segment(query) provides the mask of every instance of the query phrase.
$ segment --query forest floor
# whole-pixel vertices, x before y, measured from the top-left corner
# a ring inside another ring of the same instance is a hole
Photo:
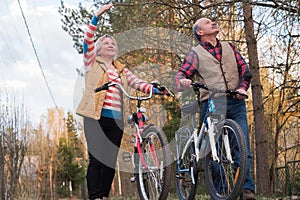
[[[263,197],[257,196],[256,199],[259,200],[300,200],[300,196],[296,196],[280,197]],[[131,197],[113,197],[109,199],[111,200],[139,200],[139,198],[138,197],[134,197],[130,196]],[[210,196],[208,195],[196,195],[195,200],[210,200]],[[168,200],[178,200],[177,194],[171,193],[170,193],[167,199]]]

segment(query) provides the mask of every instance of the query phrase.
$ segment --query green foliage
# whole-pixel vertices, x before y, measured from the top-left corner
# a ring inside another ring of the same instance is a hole
[[[72,38],[74,42],[74,43],[73,47],[77,50],[79,54],[83,54],[83,47],[82,47],[85,31],[93,15],[92,11],[88,10],[80,5],[77,9],[72,9],[65,7],[63,1],[62,1],[58,11],[62,17],[61,20],[63,24],[62,25],[62,29],[68,33]],[[109,33],[109,26],[98,26],[96,33],[97,37],[104,34]],[[103,24],[107,24],[107,19],[103,18],[101,18],[99,23],[103,25]]]
[[[66,197],[63,195],[69,195],[69,188],[71,183],[72,191],[76,191],[79,189],[79,185],[84,182],[85,176],[85,165],[84,161],[82,161],[84,149],[79,139],[75,128],[73,114],[72,116],[69,112],[66,124],[67,128],[67,136],[59,139],[59,144],[57,152],[57,156],[56,165],[57,172],[56,176],[58,185],[57,194],[62,197]]]
[[[68,137],[69,142],[68,140],[69,145],[71,145],[73,149],[75,159],[76,158],[83,158],[84,154],[84,147],[81,140],[80,141],[79,137],[77,133],[77,129],[75,127],[75,123],[73,115],[69,112],[68,113],[68,117],[66,122]]]
[[[60,185],[60,186],[56,188],[56,194],[57,194],[59,198],[66,198],[70,196],[70,194],[69,189],[67,185]]]
[[[165,133],[169,141],[173,139],[176,131],[179,129],[180,123],[180,119],[181,115],[179,103],[177,101],[176,103],[172,102],[164,102],[163,105],[168,114],[169,119],[167,123],[163,128],[163,130]]]
[[[97,38],[102,35],[107,34],[116,34],[130,29],[149,27],[162,27],[183,32],[186,34],[191,35],[190,29],[192,25],[193,20],[185,17],[185,11],[188,12],[194,10],[189,7],[178,6],[176,2],[171,2],[167,0],[163,0],[159,2],[150,2],[146,0],[137,1],[135,0],[128,0],[124,1],[120,0],[115,0],[113,9],[100,17],[95,36]],[[83,52],[82,45],[85,30],[91,19],[95,10],[102,6],[108,2],[93,0],[94,4],[93,6],[88,8],[80,6],[78,8],[72,9],[65,7],[64,3],[62,2],[58,10],[61,16],[62,27],[72,38],[74,42],[74,47],[80,54]]]

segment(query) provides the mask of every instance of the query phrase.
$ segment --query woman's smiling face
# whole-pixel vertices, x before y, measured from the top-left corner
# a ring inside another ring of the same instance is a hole
[[[117,53],[117,47],[115,41],[110,37],[106,37],[101,41],[101,45],[100,48],[97,53],[99,53],[97,54],[103,57],[114,57]]]

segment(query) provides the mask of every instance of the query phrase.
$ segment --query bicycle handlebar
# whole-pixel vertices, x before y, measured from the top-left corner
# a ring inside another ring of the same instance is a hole
[[[109,87],[110,82],[109,82],[107,83],[106,83],[103,85],[95,89],[94,90],[95,93],[99,92],[103,90],[107,90]]]
[[[167,92],[166,95],[168,96],[172,96],[173,97],[176,95],[166,87],[159,84],[159,83],[155,81],[150,83],[152,84],[154,88],[156,88],[160,91],[166,91]]]
[[[236,90],[222,90],[212,87],[210,87],[205,84],[198,82],[192,82],[191,85],[192,85],[194,89],[198,89],[200,88],[204,89],[208,91],[210,91],[214,94],[219,93],[224,94],[228,94],[233,96],[238,94],[244,96],[246,98],[248,98],[248,95],[244,94],[241,93]]]
[[[118,86],[122,91],[125,95],[126,96],[130,99],[135,100],[149,100],[153,95],[153,87],[156,88],[158,88],[159,91],[167,91],[167,96],[174,96],[174,94],[165,87],[163,86],[161,86],[157,83],[152,83],[152,86],[151,86],[149,95],[146,97],[134,96],[130,96],[132,95],[128,94],[124,87],[120,84],[116,82],[108,82],[103,85],[95,89],[94,90],[95,93],[99,92],[103,90],[107,90],[110,86]]]

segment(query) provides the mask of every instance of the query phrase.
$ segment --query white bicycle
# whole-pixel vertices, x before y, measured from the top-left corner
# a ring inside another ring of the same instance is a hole
[[[245,179],[247,166],[247,153],[245,137],[241,128],[238,123],[230,119],[227,119],[222,115],[218,113],[215,107],[215,95],[220,93],[230,95],[236,95],[238,92],[229,90],[225,91],[212,88],[200,83],[192,83],[194,90],[197,91],[201,88],[208,90],[209,92],[208,106],[206,114],[202,122],[201,126],[197,127],[196,122],[196,113],[199,113],[199,104],[196,100],[192,105],[182,106],[182,112],[189,117],[192,122],[190,126],[181,127],[175,134],[177,159],[176,164],[176,188],[178,196],[180,200],[190,200],[195,198],[197,187],[199,170],[204,169],[206,187],[212,199],[219,200],[235,200],[240,194]]]

